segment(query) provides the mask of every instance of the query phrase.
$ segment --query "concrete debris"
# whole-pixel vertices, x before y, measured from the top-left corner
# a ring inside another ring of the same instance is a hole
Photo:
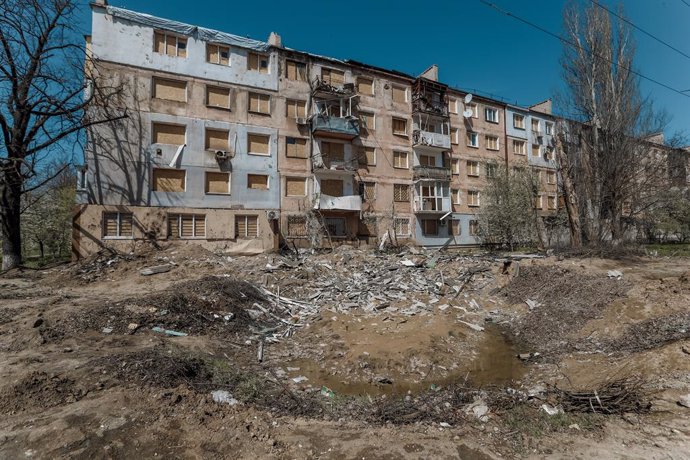
[[[237,405],[239,402],[237,399],[233,398],[231,394],[227,391],[223,390],[218,390],[211,392],[211,394],[214,402],[223,404],[227,404],[233,406]]]
[[[452,426],[449,423],[445,422],[440,422],[439,425],[443,428],[449,428]]]
[[[460,320],[457,321],[459,322],[466,325],[472,329],[476,331],[481,332],[485,330],[485,328],[481,326],[464,321]]]
[[[189,335],[185,333],[172,330],[167,330],[160,327],[154,327],[151,329],[153,332],[162,333],[166,335],[181,337],[183,337]]]
[[[482,422],[487,422],[489,419],[488,415],[489,409],[485,402],[481,399],[477,399],[471,404],[466,408],[465,413],[470,414]]]
[[[102,333],[107,334],[108,334],[112,333],[113,329],[112,327],[105,327],[102,329]]]
[[[607,273],[608,278],[619,280],[621,280],[623,276],[623,273],[617,270],[609,270]]]
[[[680,397],[678,401],[677,402],[678,405],[688,408],[690,408],[690,394],[686,394],[686,395]]]
[[[525,302],[528,306],[530,311],[541,306],[542,305],[538,302],[534,300],[530,299],[526,299]]]
[[[298,384],[309,380],[307,377],[303,376],[300,376],[292,378],[293,382]],[[290,369],[289,367],[288,369]]]
[[[164,264],[166,265],[161,265],[149,267],[144,268],[140,270],[140,275],[144,276],[148,276],[161,273],[169,272],[173,268],[173,264]]]

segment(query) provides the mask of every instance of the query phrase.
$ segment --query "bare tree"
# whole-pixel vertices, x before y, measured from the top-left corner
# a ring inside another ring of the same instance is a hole
[[[68,150],[79,144],[80,136],[84,128],[125,116],[122,112],[114,114],[107,110],[92,112],[87,110],[95,99],[100,107],[108,107],[107,101],[118,94],[118,89],[101,86],[93,60],[87,58],[87,50],[80,35],[73,28],[76,21],[76,0],[1,0],[0,5],[0,127],[4,141],[0,147],[0,220],[2,244],[2,269],[6,270],[20,265],[22,260],[21,221],[22,195],[38,189],[60,174],[61,169],[46,177],[39,178],[40,165],[55,156],[56,152]]]
[[[560,111],[575,118],[576,123],[567,123],[564,132],[572,142],[567,146],[562,132],[560,138],[565,156],[561,170],[565,185],[568,180],[572,190],[565,189],[566,202],[573,231],[573,243],[577,245],[577,226],[581,226],[585,243],[598,244],[609,240],[616,244],[623,239],[623,217],[625,208],[640,188],[639,175],[651,168],[642,159],[647,158],[645,142],[641,142],[641,137],[660,128],[667,121],[662,117],[655,116],[650,101],[642,97],[639,87],[639,80],[634,70],[635,47],[632,40],[628,24],[623,21],[612,22],[608,12],[593,4],[581,12],[575,2],[564,11],[564,18],[567,44],[564,48],[562,63],[567,94],[559,100],[566,101]],[[624,17],[623,10],[619,9],[618,15]]]

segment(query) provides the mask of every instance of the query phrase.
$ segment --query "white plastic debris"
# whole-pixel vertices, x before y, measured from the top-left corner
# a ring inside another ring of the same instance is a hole
[[[559,406],[555,407],[548,404],[542,404],[541,409],[545,411],[547,414],[551,416],[563,413],[563,409]]]
[[[440,422],[440,426],[444,428],[449,428],[452,426],[449,423],[445,422]]]
[[[623,273],[617,270],[609,270],[607,273],[608,278],[619,280],[622,279],[623,275]]]
[[[211,392],[214,402],[223,404],[227,404],[233,406],[239,403],[238,399],[233,398],[229,392],[225,390],[217,390],[212,392]]]
[[[301,383],[305,381],[308,381],[308,378],[304,376],[299,376],[294,378],[293,377],[293,382],[297,383]]]

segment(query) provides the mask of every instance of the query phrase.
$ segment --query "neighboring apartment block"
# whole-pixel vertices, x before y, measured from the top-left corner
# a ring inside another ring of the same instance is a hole
[[[75,256],[84,256],[108,245],[125,251],[143,240],[193,241],[206,247],[241,254],[256,253],[277,248],[280,244],[328,246],[343,241],[377,244],[383,238],[429,246],[477,245],[477,217],[487,180],[500,164],[534,167],[543,182],[543,212],[557,211],[557,179],[551,143],[554,121],[547,103],[525,109],[453,89],[439,81],[436,65],[417,77],[356,62],[338,60],[285,48],[276,34],[263,42],[95,3],[89,49],[103,77],[124,88],[128,119],[90,129],[74,229]]]

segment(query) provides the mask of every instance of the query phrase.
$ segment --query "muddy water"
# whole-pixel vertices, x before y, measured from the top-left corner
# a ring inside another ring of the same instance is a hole
[[[391,377],[392,383],[384,384],[377,382],[356,380],[356,377],[345,378],[341,375],[333,375],[319,363],[312,360],[303,359],[294,361],[286,366],[292,369],[300,368],[289,372],[290,377],[304,376],[310,379],[305,383],[318,388],[325,386],[337,394],[358,395],[366,395],[403,394],[408,392],[419,393],[433,387],[441,387],[456,383],[476,387],[483,387],[491,385],[507,385],[523,376],[527,368],[517,357],[517,351],[497,327],[490,325],[483,333],[483,338],[478,344],[474,358],[457,363],[458,367],[451,372],[441,376],[439,372],[431,372],[424,379],[417,374],[411,375],[399,374]]]

